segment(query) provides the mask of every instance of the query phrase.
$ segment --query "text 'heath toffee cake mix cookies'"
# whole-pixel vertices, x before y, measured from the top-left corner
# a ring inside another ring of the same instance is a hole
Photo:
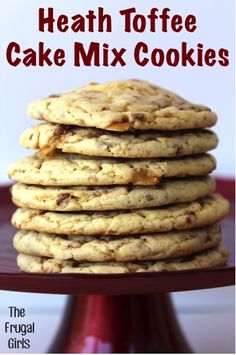
[[[191,103],[177,95],[158,86],[142,80],[118,80],[100,84],[93,84],[68,92],[37,100],[30,104],[28,112],[31,117],[44,121],[26,130],[21,137],[23,147],[38,150],[36,154],[17,161],[9,169],[9,176],[17,182],[12,189],[13,202],[19,207],[13,215],[12,222],[19,229],[14,238],[14,247],[20,253],[16,261],[22,271],[48,273],[127,273],[173,271],[221,266],[227,264],[228,252],[221,242],[222,237],[219,222],[228,214],[229,204],[222,196],[214,193],[215,181],[209,175],[216,167],[215,159],[207,152],[217,147],[218,139],[214,132],[207,129],[216,123],[217,117],[208,107]]]

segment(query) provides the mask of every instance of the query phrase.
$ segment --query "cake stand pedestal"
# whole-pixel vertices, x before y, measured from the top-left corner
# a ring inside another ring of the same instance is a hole
[[[71,274],[51,275],[23,273],[19,271],[16,265],[16,253],[12,246],[12,237],[15,231],[10,224],[10,217],[14,209],[10,201],[9,193],[7,188],[0,188],[1,203],[0,226],[1,233],[0,252],[0,289],[27,292],[66,294],[70,294],[60,329],[49,350],[49,353],[190,353],[191,350],[179,327],[169,293],[174,292],[226,286],[234,284],[234,187],[234,181],[219,180],[217,184],[218,191],[231,201],[231,210],[229,215],[223,222],[223,242],[231,252],[230,260],[227,266],[218,268],[172,272],[105,275],[83,274],[79,275]]]

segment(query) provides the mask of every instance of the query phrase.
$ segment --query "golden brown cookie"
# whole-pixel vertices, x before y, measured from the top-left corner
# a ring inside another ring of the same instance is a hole
[[[132,273],[149,272],[172,271],[176,271],[192,269],[210,268],[212,267],[223,266],[227,263],[228,257],[228,250],[222,245],[215,248],[204,251],[198,254],[195,254],[176,259],[171,259],[164,261],[129,262],[112,262],[90,263],[85,263],[73,261],[62,261],[51,258],[31,256],[23,254],[20,254],[17,258],[17,263],[21,270],[26,272],[43,273],[78,273],[101,274],[107,274]]]
[[[90,262],[117,261],[150,260],[158,260],[184,256],[208,249],[218,245],[221,239],[220,225],[213,225],[208,227],[183,231],[177,231],[166,233],[152,234],[133,236],[100,236],[96,237],[88,236],[59,235],[53,234],[40,233],[29,231],[19,231],[14,238],[14,246],[17,251],[24,254],[36,256],[50,257],[61,260],[68,260],[72,259],[77,261]]]
[[[132,158],[147,158],[176,157],[204,153],[216,147],[218,143],[218,138],[214,132],[207,130],[179,131],[177,132],[162,132],[150,131],[143,133],[122,134],[101,130],[89,128],[81,128],[74,126],[69,126],[56,124],[44,123],[28,128],[21,137],[21,143],[24,147],[39,150],[38,156],[41,157],[45,156],[57,149],[67,153],[78,153],[83,155],[94,156]]]
[[[216,164],[215,160],[211,155],[207,154],[171,159],[164,158],[160,159],[128,159],[88,158],[76,154],[57,153],[43,158],[39,158],[35,155],[24,158],[14,163],[9,169],[9,176],[14,180],[26,184],[50,186],[106,185],[124,185],[128,184],[141,185],[156,185],[162,178],[171,177],[194,176],[206,175],[215,169]]]
[[[215,180],[209,176],[205,177],[163,180],[159,185],[147,187],[127,185],[121,186],[87,186],[65,187],[50,187],[34,185],[27,185],[19,183],[12,186],[12,197],[15,204],[20,207],[44,210],[53,211],[95,211],[127,209],[135,209],[152,207],[156,207],[173,203],[191,201],[207,195],[213,192],[215,187]]]
[[[195,228],[213,224],[224,218],[227,214],[229,209],[229,203],[220,195],[214,194],[192,202],[170,205],[166,207],[145,209],[126,211],[104,212],[70,213],[50,212],[19,208],[13,215],[12,222],[19,229],[43,232],[52,234],[95,235],[109,234],[114,235],[122,235],[146,233],[165,232],[173,230],[182,230]]]
[[[109,82],[102,84],[91,84],[75,90],[61,94],[52,95],[44,99],[33,101],[28,108],[28,114],[33,118],[50,122],[98,128],[117,131],[140,130],[170,130],[192,129],[209,127],[215,124],[217,119],[216,114],[210,111],[210,109],[204,106],[194,104],[167,90],[143,80],[118,80]]]

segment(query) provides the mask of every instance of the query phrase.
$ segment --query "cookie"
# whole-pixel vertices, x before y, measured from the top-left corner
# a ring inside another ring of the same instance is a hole
[[[220,225],[214,225],[207,228],[156,234],[133,236],[100,236],[96,238],[89,236],[72,236],[49,234],[26,231],[19,231],[14,238],[14,246],[17,251],[24,254],[47,257],[63,260],[68,260],[72,259],[77,261],[90,262],[117,261],[150,260],[158,260],[188,255],[217,246],[221,240]]]
[[[145,81],[139,80],[120,80],[116,81],[112,81],[102,84],[94,84],[61,94],[52,95],[44,99],[33,101],[28,108],[28,114],[33,118],[50,122],[90,127],[116,131],[141,130],[170,130],[192,129],[209,127],[215,124],[217,119],[216,114],[206,107],[201,105],[196,105],[165,89]]]
[[[163,177],[199,176],[207,174],[214,170],[216,165],[215,160],[211,155],[207,154],[171,159],[162,158],[157,159],[131,160],[122,159],[88,158],[76,154],[56,153],[47,157],[41,159],[34,155],[22,159],[14,163],[9,169],[9,175],[12,179],[25,184],[52,186],[67,186],[90,185],[124,185],[128,184],[141,185],[156,185]]]
[[[188,202],[207,195],[213,192],[215,187],[215,181],[210,177],[205,177],[201,178],[190,178],[164,181],[154,187],[128,186],[130,185],[120,186],[101,186],[55,187],[51,187],[28,185],[17,183],[12,188],[12,197],[15,204],[20,207],[44,210],[53,211],[98,211],[155,207],[180,202]]]
[[[161,208],[144,209],[127,211],[103,212],[71,213],[50,212],[18,208],[13,216],[12,223],[19,229],[43,232],[52,234],[95,235],[107,234],[116,235],[137,234],[144,233],[165,232],[173,230],[182,230],[206,226],[217,222],[225,217],[229,209],[229,203],[220,195],[214,194],[192,202],[171,205]]]
[[[85,129],[74,126],[69,126],[56,124],[44,123],[32,127],[26,130],[21,137],[21,144],[27,148],[40,150],[38,154],[39,158],[45,156],[57,149],[67,153],[78,153],[83,155],[94,156],[133,158],[175,157],[204,153],[216,147],[218,142],[216,134],[208,130],[183,131],[173,132],[156,132],[154,131],[146,133],[126,134],[119,134],[97,129]]]
[[[176,259],[171,259],[164,261],[129,262],[85,263],[68,260],[69,261],[61,261],[57,259],[43,257],[31,256],[23,254],[18,255],[17,259],[17,263],[21,270],[26,272],[43,273],[75,273],[110,274],[147,272],[176,271],[194,269],[208,268],[226,265],[228,258],[228,250],[222,245],[215,248],[204,251],[198,254],[195,254]]]

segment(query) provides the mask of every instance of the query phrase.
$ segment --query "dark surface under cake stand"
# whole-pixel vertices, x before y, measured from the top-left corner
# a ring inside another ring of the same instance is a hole
[[[230,200],[231,204],[230,214],[223,222],[223,241],[230,251],[230,259],[227,266],[209,269],[193,270],[173,272],[105,275],[76,274],[50,275],[23,273],[18,270],[16,263],[16,253],[12,246],[12,238],[15,231],[10,222],[10,218],[15,208],[10,201],[9,187],[0,187],[0,229],[1,233],[0,252],[0,290],[60,294],[66,294],[70,295],[59,331],[48,352],[75,353],[189,353],[192,352],[179,327],[169,293],[174,292],[226,286],[234,284],[234,180],[218,180],[217,182],[217,190]]]

